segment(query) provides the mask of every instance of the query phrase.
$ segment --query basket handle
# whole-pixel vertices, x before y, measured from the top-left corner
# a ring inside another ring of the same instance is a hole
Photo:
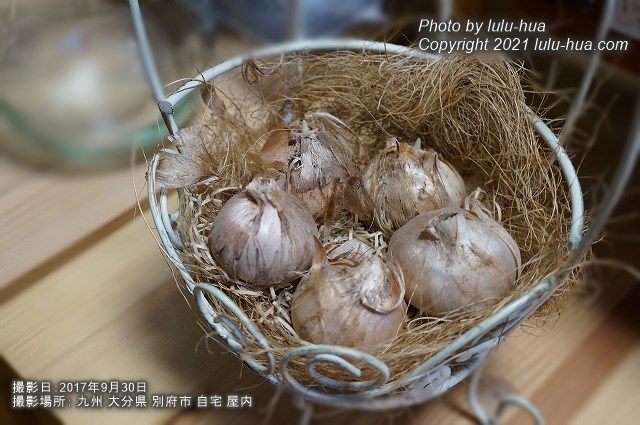
[[[144,70],[154,98],[157,102],[165,97],[155,63],[152,52],[150,48],[138,0],[129,0],[129,4],[130,8],[134,33],[140,56],[142,60]]]
[[[143,66],[153,97],[158,102],[165,98],[157,69],[149,43],[147,35],[145,30],[144,23],[138,0],[129,0],[133,27],[136,42]],[[162,115],[165,125],[172,136],[178,135],[178,126],[172,111],[171,115],[162,113]]]

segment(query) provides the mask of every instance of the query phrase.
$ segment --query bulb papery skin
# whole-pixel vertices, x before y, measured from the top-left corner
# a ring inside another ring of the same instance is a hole
[[[343,186],[341,182],[337,180],[320,188],[316,188],[303,192],[290,192],[303,203],[316,221],[320,221],[328,215],[334,214],[336,210],[341,209],[341,197],[343,193]]]
[[[270,135],[262,149],[260,154],[266,167],[271,167],[285,172],[287,176],[287,191],[295,196],[307,206],[316,220],[324,217],[328,207],[334,208],[341,203],[342,191],[335,188],[342,188],[343,182],[353,173],[353,154],[350,137],[353,137],[342,122],[328,113],[316,112],[307,115],[313,127],[310,127],[304,119],[301,127],[288,130],[276,130]]]
[[[335,181],[345,179],[351,174],[353,154],[346,134],[337,127],[329,127],[330,122],[323,124],[321,128],[305,129],[293,132],[298,144],[299,157],[293,162],[290,178],[293,189],[297,192],[303,192],[322,187]]]
[[[401,272],[394,266],[389,267],[378,257],[369,250],[359,250],[357,254],[343,253],[339,256],[345,260],[329,263],[321,245],[322,255],[314,257],[314,263],[308,275],[303,278],[296,289],[292,301],[291,315],[293,327],[302,339],[317,344],[327,344],[351,347],[371,347],[391,340],[398,332],[404,323],[407,306],[404,300],[404,285]]]
[[[314,242],[318,235],[316,224],[308,211],[297,199],[280,188],[277,182],[271,178],[256,177],[246,188],[235,195],[222,207],[213,222],[209,240],[211,253],[218,265],[228,273],[231,278],[258,286],[281,286],[296,280],[311,267],[314,251]]]
[[[327,257],[330,261],[345,260],[349,261],[360,262],[365,255],[374,253],[374,250],[367,244],[355,238],[346,241],[330,250],[327,253]]]
[[[396,231],[390,239],[388,253],[402,268],[406,287],[405,298],[412,305],[423,312],[434,315],[442,315],[455,310],[464,309],[475,312],[504,298],[513,288],[520,271],[521,261],[520,252],[515,241],[499,224],[488,217],[479,217],[476,213],[458,208],[445,208],[416,216]],[[496,231],[496,226],[500,226],[503,231]]]
[[[373,215],[375,207],[373,201],[365,188],[362,180],[362,176],[352,176],[346,181],[345,196],[345,203],[348,209],[359,217],[359,219],[366,223],[373,223]]]
[[[291,131],[288,129],[275,129],[268,137],[260,152],[260,154],[266,164],[280,170],[286,170],[290,161],[293,157],[295,153],[295,142],[292,138]]]
[[[418,214],[447,207],[460,207],[465,196],[465,186],[460,174],[434,151],[430,149],[423,149],[392,139],[387,143],[387,147],[368,165],[363,174],[361,184],[351,185],[360,189],[362,193],[351,194],[351,199],[361,207],[355,209],[365,220],[369,219],[388,236]]]

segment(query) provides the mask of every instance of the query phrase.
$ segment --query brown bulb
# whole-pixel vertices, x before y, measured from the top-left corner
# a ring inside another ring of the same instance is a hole
[[[283,285],[299,278],[311,266],[314,250],[314,240],[319,236],[316,224],[307,209],[294,197],[281,189],[275,180],[257,176],[246,188],[235,195],[222,207],[214,220],[210,235],[210,247],[213,258],[232,278],[259,286],[274,286]]]
[[[287,180],[286,190],[298,198],[309,210],[317,221],[332,214],[332,210],[343,203],[342,198],[344,183],[353,171],[353,156],[350,139],[352,136],[341,121],[327,113],[315,112],[307,115],[313,126],[309,126],[306,119],[302,120],[300,127],[289,130],[276,130],[271,133],[261,151],[263,168],[274,168],[286,174]]]
[[[371,221],[388,236],[394,231],[419,214],[445,207],[460,207],[465,196],[464,182],[455,168],[442,159],[436,152],[430,149],[421,149],[419,138],[414,146],[392,139],[387,143],[387,147],[368,165],[360,182],[353,183],[348,198],[355,211],[366,221]]]
[[[324,247],[316,240],[316,251],[312,268],[299,284],[292,299],[291,315],[293,327],[302,339],[317,344],[328,344],[352,347],[368,347],[383,343],[393,338],[403,325],[406,312],[406,304],[404,300],[404,285],[401,273],[394,263],[386,264],[361,242],[353,244],[342,249],[333,256],[336,260],[328,262]]]
[[[406,299],[415,307],[430,314],[438,315],[464,308],[475,311],[482,307],[496,302],[506,296],[513,288],[521,267],[520,252],[515,241],[502,226],[481,212],[474,212],[458,208],[446,208],[418,215],[395,232],[390,240],[388,253],[400,266],[403,271],[406,287]]]

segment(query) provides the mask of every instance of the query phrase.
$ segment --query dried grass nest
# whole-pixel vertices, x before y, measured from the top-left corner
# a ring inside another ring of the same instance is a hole
[[[496,57],[448,56],[434,61],[391,55],[338,52],[329,54],[281,57],[271,62],[248,63],[233,76],[215,81],[218,95],[211,98],[208,111],[191,126],[183,129],[177,142],[181,147],[181,153],[161,152],[156,182],[167,187],[183,187],[185,198],[178,230],[185,247],[178,254],[196,282],[208,282],[222,289],[245,313],[267,339],[275,357],[303,344],[292,329],[289,311],[295,284],[275,289],[255,290],[233,281],[219,268],[209,252],[208,239],[212,221],[222,205],[252,178],[255,172],[252,161],[271,132],[284,126],[283,117],[298,120],[308,112],[323,111],[335,115],[350,128],[357,165],[362,166],[393,136],[408,143],[420,138],[459,170],[467,185],[468,192],[480,187],[487,206],[518,243],[522,253],[524,268],[514,291],[500,302],[477,313],[457,312],[439,318],[422,316],[411,310],[401,331],[392,341],[368,350],[388,365],[393,379],[412,369],[466,331],[564,265],[569,253],[566,241],[570,223],[568,192],[554,155],[535,131],[529,120],[522,82],[525,77],[525,70],[515,63]],[[380,256],[385,257],[387,242],[381,232],[357,222],[352,212],[344,210],[330,226],[320,225],[325,244],[356,237],[367,242]],[[307,381],[303,362],[298,358],[289,369],[292,375],[303,382]],[[264,351],[248,333],[248,355],[264,359]],[[563,294],[556,294],[538,316],[557,313],[557,302]],[[242,93],[230,95],[223,89],[230,81],[242,83]],[[575,270],[568,279],[577,279]]]

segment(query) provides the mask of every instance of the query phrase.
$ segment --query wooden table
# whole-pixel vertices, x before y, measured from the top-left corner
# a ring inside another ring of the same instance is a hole
[[[106,409],[86,410],[71,408],[54,411],[66,424],[102,423],[171,424],[204,423],[259,423],[274,392],[270,385],[263,383],[233,357],[203,340],[194,311],[190,310],[166,265],[142,214],[136,212],[134,192],[143,190],[143,166],[80,179],[38,174],[2,160],[0,187],[3,229],[0,235],[1,271],[0,342],[4,358],[27,380],[147,380],[149,394],[231,394],[252,395],[256,408],[237,411],[227,409],[211,410],[149,409],[139,411]],[[557,321],[543,330],[527,327],[517,332],[492,355],[485,376],[492,391],[513,388],[540,406],[550,424],[633,423],[640,413],[640,308],[640,289],[619,276],[591,288],[601,291],[595,296],[579,296]],[[426,405],[393,414],[340,413],[318,423],[384,423],[388,416],[402,423],[472,423],[468,416],[464,382],[447,396]],[[294,423],[298,413],[286,395],[278,404],[272,423]],[[506,423],[520,424],[523,416],[510,414]]]
[[[136,193],[144,200],[144,165],[97,175],[69,177],[29,170],[2,157],[0,166],[0,345],[2,357],[25,379],[58,381],[111,380],[147,381],[148,394],[203,395],[252,395],[253,409],[90,409],[68,408],[51,410],[66,424],[260,424],[276,391],[256,377],[234,357],[203,338],[204,333],[196,325],[196,313],[190,309],[162,257],[153,233],[147,228],[148,214],[141,215],[136,206]],[[482,386],[486,405],[495,404],[495,395],[513,390],[530,399],[542,410],[549,424],[636,424],[640,415],[640,288],[622,273],[609,273],[601,282],[585,286],[562,316],[542,329],[525,325],[496,350],[488,363]],[[321,424],[473,424],[466,399],[467,383],[462,383],[446,396],[422,406],[390,413],[327,412],[315,420]],[[283,395],[273,411],[272,424],[294,424],[300,415],[289,396]],[[508,410],[503,423],[514,424],[528,423],[526,417],[514,410]]]

